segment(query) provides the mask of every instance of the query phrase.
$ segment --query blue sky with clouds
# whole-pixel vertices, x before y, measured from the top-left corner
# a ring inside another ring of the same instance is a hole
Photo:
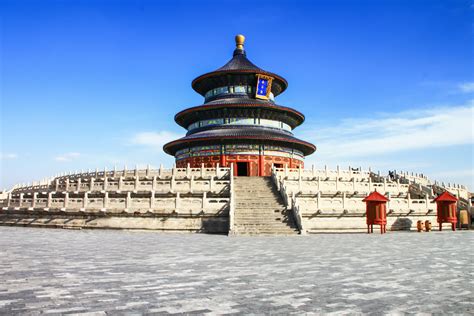
[[[255,64],[285,77],[289,82],[289,89],[277,99],[277,103],[295,108],[306,114],[306,122],[294,131],[296,135],[317,144],[319,150],[307,159],[306,164],[372,167],[383,172],[393,169],[421,172],[437,180],[460,183],[474,188],[473,159],[474,84],[473,69],[473,4],[469,1],[277,1],[259,3],[254,1],[18,1],[2,0],[0,4],[1,30],[1,108],[0,187],[37,180],[65,171],[119,166],[172,165],[174,159],[162,152],[162,144],[186,132],[173,122],[174,114],[184,108],[201,104],[203,99],[190,88],[191,80],[203,73],[220,67],[230,59],[234,46],[234,34],[245,34],[247,55]]]

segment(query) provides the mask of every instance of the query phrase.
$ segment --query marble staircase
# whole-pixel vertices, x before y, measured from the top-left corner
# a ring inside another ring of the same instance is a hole
[[[291,211],[287,210],[280,195],[270,177],[237,177],[234,179],[235,187],[235,207],[234,234],[239,235],[259,235],[263,234],[272,235],[293,235],[299,233]]]

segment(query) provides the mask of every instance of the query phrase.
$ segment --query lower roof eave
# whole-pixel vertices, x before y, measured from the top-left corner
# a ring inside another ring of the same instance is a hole
[[[277,143],[282,144],[287,146],[301,151],[306,156],[310,155],[316,151],[317,147],[311,143],[296,139],[292,140],[284,138],[272,137],[267,138],[263,138],[247,136],[248,137],[241,136],[237,138],[230,136],[228,137],[211,137],[187,139],[179,139],[168,143],[163,146],[163,150],[168,154],[174,156],[178,150],[183,148],[192,146],[196,146],[200,144],[217,144],[221,143],[225,144],[236,143],[242,143],[242,141],[252,141],[260,143]]]

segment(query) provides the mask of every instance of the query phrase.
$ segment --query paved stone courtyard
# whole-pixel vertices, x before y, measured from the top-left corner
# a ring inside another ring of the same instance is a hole
[[[374,313],[455,313],[474,314],[474,305],[473,232],[389,233],[382,236],[378,234],[335,234],[288,237],[234,237],[194,234],[167,234],[151,232],[88,230],[79,231],[12,227],[0,227],[0,314],[114,314],[263,314]]]

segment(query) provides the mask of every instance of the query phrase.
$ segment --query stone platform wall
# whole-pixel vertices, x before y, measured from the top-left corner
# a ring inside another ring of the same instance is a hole
[[[18,186],[0,198],[0,225],[20,225],[54,227],[81,228],[149,229],[171,231],[186,231],[216,233],[227,233],[229,229],[229,213],[231,197],[231,183],[232,171],[228,168],[181,168],[162,169],[143,169],[78,173],[62,175],[40,183]]]
[[[302,232],[367,231],[365,212],[366,205],[363,199],[372,192],[376,190],[384,195],[390,200],[387,204],[387,230],[415,230],[418,220],[431,222],[434,227],[438,227],[436,219],[436,205],[433,201],[434,195],[433,190],[426,186],[420,188],[421,183],[411,181],[407,179],[393,179],[389,177],[383,177],[368,170],[355,169],[351,168],[345,169],[338,168],[332,171],[327,168],[320,170],[315,169],[273,168],[272,177],[284,199],[288,208],[292,209]],[[462,197],[458,190],[466,190],[459,187],[456,192],[449,187],[444,188]],[[446,224],[447,229],[450,224]]]

